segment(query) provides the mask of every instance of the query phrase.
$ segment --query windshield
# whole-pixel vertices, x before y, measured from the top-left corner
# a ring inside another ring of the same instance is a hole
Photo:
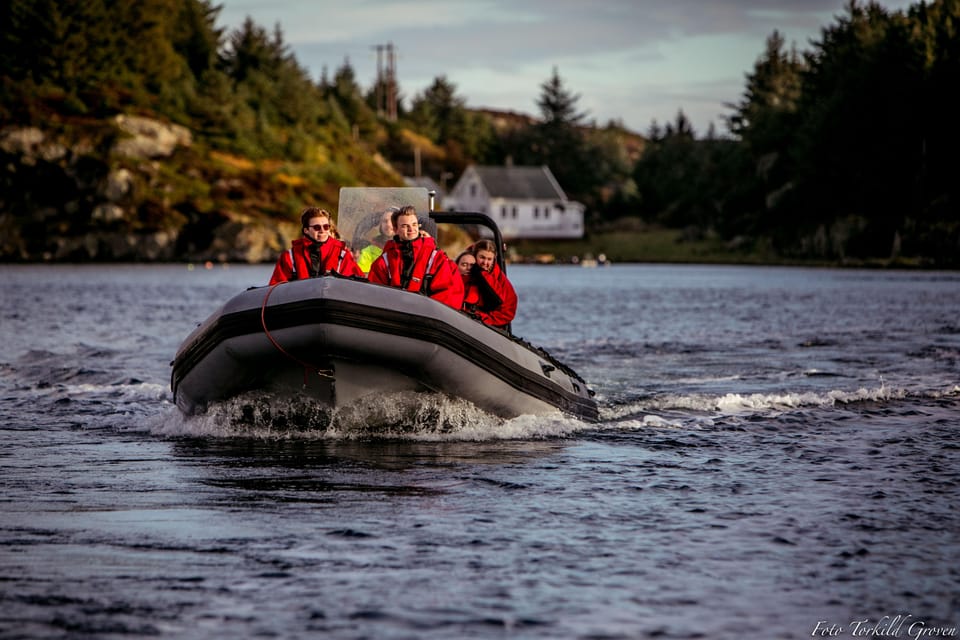
[[[371,244],[382,246],[387,238],[381,231],[381,222],[388,207],[414,206],[417,212],[421,228],[437,240],[438,245],[453,257],[478,238],[487,237],[471,226],[444,224],[438,229],[437,223],[430,218],[430,194],[427,189],[420,187],[342,187],[340,193],[336,224],[342,240],[346,242],[355,254]]]
[[[432,235],[436,235],[436,225],[429,220],[430,206],[430,198],[427,189],[418,187],[383,188],[345,187],[340,190],[339,206],[336,224],[342,240],[348,243],[352,251],[357,252],[378,239],[382,239],[380,228],[383,215],[388,207],[400,207],[411,205],[415,207],[422,226]]]

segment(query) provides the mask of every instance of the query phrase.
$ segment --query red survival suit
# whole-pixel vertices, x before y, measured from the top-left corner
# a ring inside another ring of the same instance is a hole
[[[480,294],[480,290],[474,280],[475,277],[480,277],[474,275],[473,270],[470,273],[465,275],[461,274],[464,287],[464,301],[461,309],[473,315],[477,315],[479,308],[484,304]]]
[[[333,271],[342,275],[363,277],[363,273],[359,268],[352,254],[343,241],[332,237],[323,243],[316,243],[306,236],[293,240],[291,249],[282,253],[279,257],[269,283],[271,285],[292,280],[314,277]],[[313,265],[310,254],[313,247],[319,247],[319,265]]]
[[[388,241],[384,247],[383,252],[372,264],[367,278],[370,282],[392,286],[415,292],[423,291],[431,297],[457,310],[461,309],[464,294],[463,281],[456,266],[436,244],[432,237],[421,236],[409,242],[406,247],[408,254],[412,248],[413,266],[412,270],[408,270],[408,281],[404,282],[403,256],[405,244],[395,239]]]
[[[502,328],[507,326],[515,318],[518,301],[514,288],[500,268],[495,262],[491,271],[487,272],[475,265],[470,274],[465,278],[467,287],[464,303],[464,310],[478,316],[482,322],[489,325]]]

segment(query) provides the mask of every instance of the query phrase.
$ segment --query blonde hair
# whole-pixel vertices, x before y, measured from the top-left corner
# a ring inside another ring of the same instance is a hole
[[[471,253],[475,256],[482,250],[488,251],[494,254],[495,258],[498,254],[496,245],[492,240],[486,239],[481,239],[474,243],[470,249]]]

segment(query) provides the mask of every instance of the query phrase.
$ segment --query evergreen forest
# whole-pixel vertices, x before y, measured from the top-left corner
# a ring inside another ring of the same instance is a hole
[[[686,237],[713,237],[732,250],[776,256],[784,261],[960,268],[960,98],[960,0],[921,1],[900,12],[854,0],[802,50],[773,31],[762,46],[740,94],[727,106],[726,131],[695,131],[681,110],[637,134],[616,121],[597,123],[580,109],[577,88],[568,86],[558,68],[541,82],[535,115],[472,109],[442,68],[429,87],[394,87],[401,97],[395,118],[380,109],[384,86],[362,86],[348,60],[315,78],[295,59],[280,27],[269,29],[249,20],[232,32],[218,26],[219,6],[208,0],[83,1],[7,0],[0,13],[0,260],[195,258],[215,254],[219,228],[234,238],[244,226],[292,224],[301,206],[314,203],[334,210],[340,186],[396,186],[416,170],[449,188],[469,164],[548,165],[570,197],[587,205],[587,234],[619,229],[677,229]],[[117,157],[116,140],[124,135],[111,124],[119,114],[142,116],[185,128],[192,141],[171,155],[148,161]],[[163,250],[147,256],[103,249],[106,236],[167,233],[173,240]],[[286,239],[269,237],[261,253],[225,254],[227,259],[269,259]],[[112,209],[102,208],[106,178],[126,170]],[[81,239],[52,245],[51,236]]]

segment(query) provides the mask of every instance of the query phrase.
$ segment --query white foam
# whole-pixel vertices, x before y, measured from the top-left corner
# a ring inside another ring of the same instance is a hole
[[[563,437],[595,426],[559,414],[523,416],[508,420],[486,413],[468,402],[436,394],[419,393],[368,397],[353,405],[332,411],[313,401],[302,398],[280,398],[257,394],[249,394],[213,405],[204,414],[188,417],[172,409],[159,417],[149,430],[159,435],[179,437],[249,437],[265,439],[317,439],[334,440],[397,439],[420,441],[482,441]]]
[[[887,401],[906,397],[908,393],[903,389],[893,389],[882,385],[875,388],[860,388],[854,391],[840,390],[833,390],[821,393],[815,392],[807,392],[797,393],[789,392],[766,394],[748,394],[730,393],[720,396],[697,395],[685,396],[665,396],[657,399],[651,404],[657,408],[685,409],[699,411],[712,411],[729,414],[770,410],[776,411],[810,407],[824,408],[849,403],[872,401]]]
[[[951,397],[960,394],[960,385],[953,385],[948,388],[913,391],[888,386],[881,380],[878,387],[863,387],[853,390],[836,389],[823,392],[792,392],[747,394],[731,393],[720,395],[697,394],[685,395],[664,395],[602,409],[601,416],[606,426],[621,429],[634,429],[646,427],[665,428],[696,428],[712,424],[718,418],[747,414],[776,414],[808,408],[827,408],[867,402],[890,402],[918,396],[929,398]]]
[[[185,417],[167,401],[167,409],[148,424],[148,430],[158,435],[182,437],[345,440],[390,439],[431,442],[458,441],[484,441],[559,438],[595,430],[690,429],[708,428],[724,417],[748,414],[777,414],[809,408],[827,408],[865,402],[890,402],[915,395],[904,389],[887,386],[881,381],[879,386],[821,392],[794,392],[710,395],[706,394],[664,395],[615,406],[600,406],[600,424],[587,423],[559,414],[522,416],[508,420],[486,413],[468,402],[436,394],[400,394],[366,398],[354,405],[331,411],[319,404],[302,398],[280,398],[254,393],[214,405],[203,415]],[[960,384],[923,393],[926,398],[960,395]],[[159,384],[153,389],[143,389],[160,397]]]
[[[171,397],[169,387],[163,384],[140,382],[135,383],[113,384],[90,384],[92,383],[58,385],[57,389],[62,391],[70,396],[90,396],[102,394],[109,394],[124,401],[145,400],[153,401],[160,400],[170,401]]]

